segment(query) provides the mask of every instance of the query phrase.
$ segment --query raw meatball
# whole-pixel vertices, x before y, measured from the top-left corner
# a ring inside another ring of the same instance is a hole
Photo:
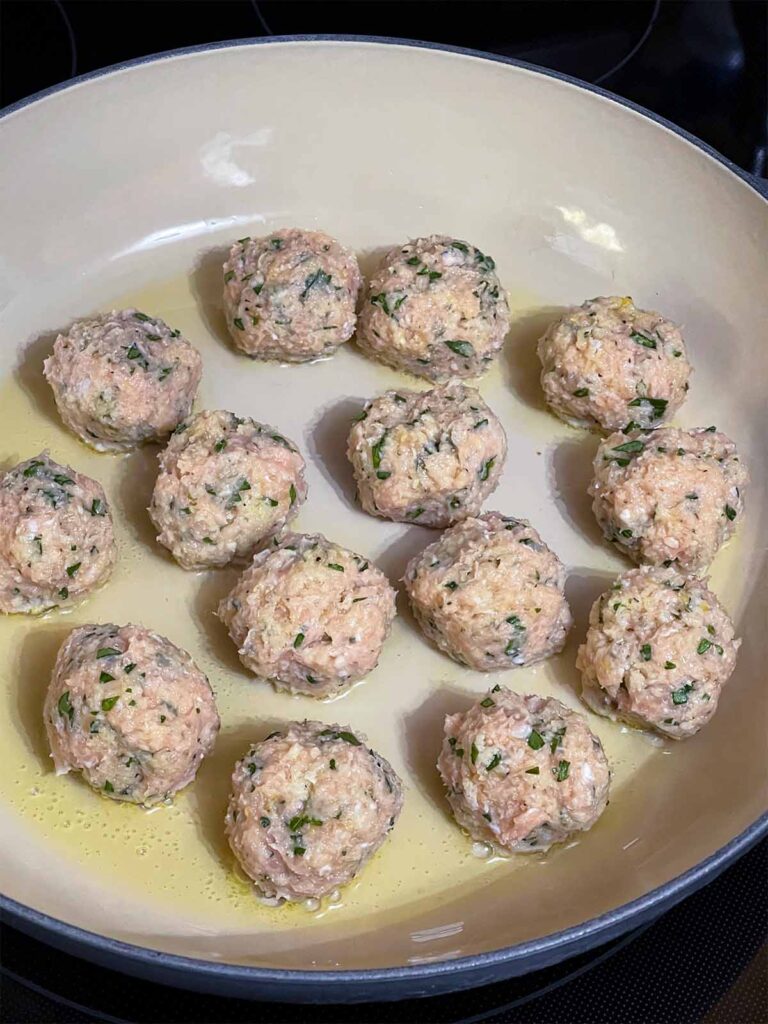
[[[596,713],[650,727],[674,739],[683,739],[698,732],[715,713],[721,691],[733,671],[741,640],[735,640],[733,623],[703,580],[682,576],[672,569],[646,567],[626,572],[592,607],[586,641],[578,651],[577,664],[583,679],[583,699]]]
[[[691,369],[679,327],[658,313],[635,308],[631,297],[597,297],[571,309],[548,329],[539,342],[538,352],[542,365],[541,381],[547,402],[557,415],[572,425],[611,431],[627,429],[630,422],[641,428],[653,428],[671,417],[685,399]]]
[[[445,236],[436,235],[409,242],[390,251],[379,270],[370,282],[367,298],[361,311],[357,339],[359,347],[368,354],[393,367],[433,381],[444,381],[452,377],[475,377],[485,372],[503,345],[509,326],[507,297],[498,280],[493,259],[468,243]]]
[[[427,637],[459,663],[482,672],[533,664],[561,650],[573,620],[563,593],[566,575],[564,566],[528,522],[491,512],[456,524],[409,562],[404,580],[416,619]]]
[[[721,546],[733,533],[744,510],[742,494],[749,475],[738,457],[734,443],[714,428],[683,430],[669,426],[654,432],[610,435],[601,445],[594,460],[594,479],[590,487],[595,515],[605,535],[639,563],[675,564],[685,572],[699,572],[707,567]]]
[[[229,596],[222,601],[217,612],[238,648],[241,661],[252,673],[273,683],[278,688],[319,698],[337,694],[368,675],[375,667],[395,614],[395,592],[384,574],[363,557],[328,541],[322,535],[287,534],[273,547],[257,554]]]
[[[233,852],[246,874],[250,876],[263,896],[285,900],[320,898],[351,881],[386,839],[402,808],[401,782],[387,761],[366,745],[364,736],[349,727],[312,722],[294,722],[252,747],[233,769],[233,786],[226,817],[226,832]]]
[[[368,513],[397,521],[415,522],[425,526],[444,527],[478,513],[483,502],[496,488],[506,456],[506,438],[502,425],[475,389],[455,381],[426,392],[391,391],[367,404],[364,412],[349,434],[348,456],[353,465],[361,504]]]
[[[355,332],[355,309],[361,278],[357,261],[351,252],[325,233],[293,229],[281,229],[259,239],[244,238],[235,243],[224,266],[224,306],[228,327],[236,347],[255,359],[302,362],[331,355]]]
[[[45,452],[12,468],[0,480],[0,613],[40,613],[52,607],[73,604],[104,583],[110,576],[117,557],[111,514],[104,491],[99,483],[67,466],[59,465]]]
[[[190,412],[202,376],[202,360],[196,349],[176,330],[172,330],[161,320],[129,308],[77,322],[54,342],[53,353],[44,363],[44,373],[53,390],[57,408],[66,426],[89,446],[100,451],[129,449],[146,442],[164,440]]]
[[[458,824],[476,840],[489,842],[514,854],[544,850],[578,832],[590,829],[606,808],[611,774],[600,740],[591,732],[585,718],[554,699],[535,695],[523,696],[497,685],[466,712],[445,717],[445,736],[437,766],[447,790],[448,799]]]
[[[86,625],[73,631],[59,651],[45,702],[44,719],[57,775],[79,770],[92,788],[117,800],[149,805],[165,801],[192,781],[203,758],[212,750],[220,723],[210,685],[189,654],[161,636],[137,625]]]
[[[204,569],[250,558],[259,543],[279,531],[294,516],[305,499],[304,460],[293,444],[271,427],[224,411],[204,411],[179,427],[160,456],[160,470],[148,513],[159,531],[158,540],[171,551],[177,562],[185,569]]]

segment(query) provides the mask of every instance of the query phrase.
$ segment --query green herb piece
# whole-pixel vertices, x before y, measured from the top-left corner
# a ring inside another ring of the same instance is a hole
[[[637,331],[630,332],[630,339],[642,346],[651,349],[656,349],[657,345],[656,341]]]
[[[550,751],[554,754],[555,752],[562,743],[562,739],[568,728],[564,726],[555,731],[550,742]]]
[[[736,510],[729,505],[724,506],[724,513],[729,521],[733,521],[737,516]]]
[[[105,671],[101,671],[99,678],[99,682],[103,684],[114,680],[116,678],[109,673]]]
[[[678,705],[686,704],[688,701],[688,693],[693,689],[693,685],[690,683],[686,683],[678,689],[672,692],[672,698],[673,704]]]
[[[141,322],[149,322],[153,319],[151,317],[141,312],[136,311],[133,315],[135,319],[139,320]]]
[[[672,670],[676,668],[676,663],[675,663],[671,661],[665,661],[665,662],[664,666],[665,670]]]
[[[573,392],[574,397],[578,397],[581,398],[589,396],[589,388],[583,387],[578,389]]]
[[[338,731],[331,729],[325,729],[320,732],[319,736],[326,736],[335,739],[342,740],[354,746],[360,746],[361,742],[354,734],[348,731]]]
[[[104,791],[108,793],[114,793],[114,786],[108,779],[104,784]]]
[[[218,453],[222,452],[227,446],[227,438],[220,438],[214,445],[214,450]]]
[[[67,566],[66,571],[67,575],[72,579],[76,573],[81,566],[80,562]]]
[[[284,240],[280,238],[275,237],[270,239],[270,244],[273,249],[278,250],[282,249],[284,245]]]
[[[377,478],[381,480],[387,480],[391,475],[391,471],[383,471],[379,470],[376,474]]]
[[[66,600],[69,595],[69,591],[67,587],[63,587],[58,590],[58,595],[61,599]]]
[[[99,648],[96,655],[97,659],[108,657],[117,656],[123,653],[117,649],[112,647],[105,647],[103,648]]]
[[[470,342],[462,340],[447,340],[443,343],[455,353],[466,358],[471,358],[475,353],[474,347]]]
[[[536,775],[540,774],[540,770],[538,766],[535,766],[525,770],[526,774]]]
[[[477,422],[473,425],[473,429],[479,429],[489,423],[489,420],[486,418]]]
[[[136,667],[136,663],[130,663],[124,667],[124,673],[126,674],[130,674]]]
[[[238,317],[233,319],[233,323],[236,328],[240,330],[244,330],[244,324],[242,319]]]
[[[477,747],[474,741],[471,746],[470,755],[472,764],[476,763],[479,752]]]
[[[445,588],[453,591],[457,588],[459,584],[455,581],[450,581],[444,585]]]
[[[106,510],[103,508],[103,504],[101,499],[96,498],[93,501],[91,506],[90,513],[93,516],[100,516],[106,514]]]
[[[74,480],[61,474],[57,474],[53,476],[53,481],[61,486],[65,486],[70,484],[74,484]]]
[[[292,852],[294,856],[303,856],[306,851],[306,848],[298,844],[300,837],[296,836],[292,837],[294,844]]]
[[[164,367],[160,371],[158,379],[162,381],[166,379],[172,371],[173,367]]]
[[[228,283],[235,278],[235,273],[232,269],[224,275],[224,283]]]
[[[640,647],[640,653],[642,660],[646,661],[650,661],[652,656],[652,650],[651,645],[646,643]]]
[[[38,468],[44,465],[44,462],[40,460],[32,460],[29,464],[23,471],[22,475],[27,478],[37,475]]]
[[[70,725],[72,724],[74,715],[74,708],[71,702],[69,691],[64,691],[61,695],[57,703],[57,707],[60,715],[69,719]]]
[[[529,735],[527,742],[529,747],[534,750],[539,750],[544,746],[545,742],[541,734],[534,728]]]
[[[367,410],[363,410],[353,418],[352,422],[361,422],[367,418]]]
[[[500,763],[502,759],[501,754],[498,753],[494,754],[490,762],[486,766],[486,772],[490,772]]]
[[[418,265],[420,262],[419,256],[413,256],[405,261],[407,265],[414,266]]]
[[[645,445],[642,441],[636,440],[631,440],[613,448],[610,450],[633,454],[638,453],[644,450]]]
[[[480,706],[484,708],[488,708],[494,706],[495,706],[495,701],[489,696],[480,701]]]
[[[481,481],[486,481],[489,477],[490,472],[495,464],[496,460],[496,457],[492,457],[486,461],[481,468],[479,476]]]
[[[297,498],[297,492],[294,484],[292,482],[289,489],[289,497],[291,506],[296,502]]]
[[[119,699],[119,694],[111,697],[103,699],[101,702],[101,710],[105,712],[109,711],[115,706]]]
[[[141,358],[142,354],[139,348],[134,344],[132,344],[127,351],[126,355],[129,360],[135,360]]]
[[[414,510],[410,511],[406,514],[406,518],[411,519],[416,519],[424,513],[425,509],[420,507]]]
[[[699,642],[697,648],[697,654],[701,655],[705,653],[713,646],[711,641],[703,637]]]
[[[661,418],[666,410],[669,401],[665,399],[646,397],[639,397],[628,403],[630,407],[638,407],[646,404],[650,406],[653,414],[651,418],[654,420]]]
[[[380,465],[382,449],[386,440],[386,432],[380,440],[373,445],[371,449],[372,459],[372,464],[374,469],[378,469]]]
[[[270,818],[266,816],[262,816],[259,818],[259,822],[262,828],[268,828],[271,823]]]
[[[337,563],[327,563],[327,567],[335,571],[344,572],[345,570],[343,566]]]
[[[570,762],[566,760],[560,760],[556,768],[553,768],[553,773],[557,782],[565,781],[569,777]]]
[[[299,632],[296,636],[293,643],[293,648],[299,648],[303,643],[305,638],[305,634]]]
[[[305,279],[305,286],[299,297],[300,301],[304,302],[307,296],[312,289],[316,287],[324,287],[331,283],[331,276],[319,268]]]

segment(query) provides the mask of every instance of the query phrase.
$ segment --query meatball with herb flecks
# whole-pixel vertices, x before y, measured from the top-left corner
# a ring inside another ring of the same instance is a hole
[[[471,837],[512,853],[541,852],[577,833],[592,828],[608,803],[610,772],[600,740],[590,731],[586,718],[555,699],[536,695],[522,696],[497,685],[466,712],[447,716],[438,766],[456,821]]]
[[[597,713],[651,728],[671,738],[680,740],[695,734],[711,719],[717,708],[721,691],[734,669],[740,640],[736,640],[732,621],[703,580],[683,576],[671,569],[645,567],[624,573],[593,605],[586,640],[578,652],[577,667],[582,673],[584,701]]]
[[[603,441],[594,459],[594,479],[590,486],[595,516],[605,535],[637,562],[658,565],[673,564],[685,572],[699,572],[707,567],[719,549],[734,532],[744,512],[743,493],[749,476],[732,440],[714,428],[683,430],[672,426],[650,432],[612,435]]]
[[[403,804],[400,779],[386,760],[366,745],[365,737],[348,727],[314,722],[292,723],[253,746],[236,765],[232,779],[233,788],[226,816],[226,832],[236,859],[264,897],[294,901],[322,898],[351,881],[379,848],[395,824]]]
[[[455,381],[425,392],[391,391],[368,403],[349,434],[348,455],[354,470],[361,504],[368,513],[390,519],[434,527],[444,527],[478,513],[483,502],[497,486],[506,456],[507,444],[503,426],[475,389]]]
[[[73,630],[59,651],[44,706],[44,720],[57,774],[77,771],[97,792],[115,799],[149,806],[167,800],[192,781],[203,758],[212,750],[219,727],[219,719],[210,685],[189,654],[164,637],[137,625],[86,625]]]
[[[202,376],[202,360],[196,349],[176,330],[172,330],[164,321],[133,309],[128,309],[77,322],[66,333],[57,337],[52,354],[44,363],[44,373],[53,390],[57,408],[66,426],[89,446],[99,451],[126,450],[147,442],[162,442],[190,412]]]
[[[228,629],[244,665],[257,676],[273,683],[276,688],[317,697],[335,696],[374,670],[395,614],[395,592],[386,577],[369,560],[327,540],[322,535],[286,534],[273,546],[257,554],[228,597],[221,602],[217,613]]]
[[[330,356],[353,335],[356,322],[355,307],[361,279],[355,255],[323,232],[297,229],[279,229],[264,237],[241,239],[233,245],[224,267],[224,303],[227,325],[236,347],[255,359],[302,362]]]
[[[486,372],[502,347],[509,327],[509,314],[507,298],[496,274],[494,260],[469,243],[446,236],[434,235],[411,241],[390,251],[370,283],[360,316],[356,342],[362,350],[385,364],[437,382],[454,377],[474,377]]]
[[[116,549],[111,512],[104,491],[99,483],[67,466],[59,465],[45,452],[12,468],[0,480],[0,613],[40,613],[55,606],[67,606],[75,603],[100,586],[109,578],[116,560]]]
[[[410,561],[403,579],[414,614],[425,635],[447,654],[462,665],[481,671],[493,671],[534,664],[561,650],[572,621],[564,594],[565,568],[528,522],[492,512],[457,523]]]
[[[160,457],[160,471],[148,512],[159,532],[158,538],[184,569],[203,569],[249,559],[260,544],[284,527],[294,517],[306,497],[303,457],[292,443],[272,427],[222,411],[205,411],[179,426]]]
[[[685,399],[691,370],[680,328],[658,313],[636,308],[630,297],[597,297],[569,310],[547,330],[537,346],[542,367],[541,382],[549,406],[560,418],[573,425],[609,431],[630,429],[630,425],[645,429],[658,426],[673,415]]]

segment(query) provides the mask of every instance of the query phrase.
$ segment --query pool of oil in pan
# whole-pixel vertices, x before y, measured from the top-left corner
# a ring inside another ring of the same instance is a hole
[[[434,766],[445,712],[465,707],[492,682],[557,696],[576,708],[573,665],[578,637],[573,635],[565,652],[545,666],[487,677],[460,668],[432,650],[419,635],[400,597],[400,612],[380,664],[370,679],[336,702],[322,703],[278,694],[247,676],[212,609],[234,581],[235,571],[186,574],[157,546],[145,511],[154,478],[157,449],[149,448],[124,456],[94,454],[61,428],[39,366],[43,351],[31,351],[16,377],[0,386],[0,431],[6,467],[47,447],[54,458],[102,481],[114,511],[120,555],[112,581],[83,605],[66,614],[54,611],[40,618],[0,617],[0,670],[5,731],[0,749],[0,798],[66,862],[97,868],[105,884],[115,882],[142,901],[181,907],[204,925],[238,929],[257,919],[275,929],[307,925],[307,908],[267,908],[255,900],[249,882],[236,872],[221,828],[232,766],[247,745],[287,719],[308,717],[353,724],[392,762],[406,784],[405,808],[393,835],[362,875],[344,891],[336,913],[352,917],[444,898],[459,885],[464,892],[529,866],[528,857],[483,859],[450,820]],[[195,783],[170,806],[147,811],[98,796],[74,776],[53,775],[41,719],[42,701],[56,650],[71,627],[88,621],[141,622],[189,650],[213,683],[223,727],[214,753],[203,765]],[[376,559],[393,579],[402,573],[407,558],[436,536],[428,530],[373,521],[354,508],[343,448],[347,424],[361,397],[405,383],[400,375],[367,362],[351,348],[315,367],[267,367],[245,361],[222,344],[220,313],[199,304],[185,275],[115,300],[115,306],[134,306],[164,317],[200,347],[207,368],[197,407],[220,407],[272,421],[300,444],[309,463],[310,496],[297,528],[322,531]],[[576,439],[576,434],[514,396],[498,367],[482,383],[483,394],[534,461],[552,437]],[[592,716],[593,727],[602,738],[614,772],[612,814],[623,782],[648,759],[665,755],[664,747]],[[597,542],[589,563],[599,569],[576,611],[577,628],[582,630],[590,601],[623,563]],[[504,484],[488,506],[525,515]],[[530,296],[512,296],[513,306],[530,306]],[[317,414],[318,397],[336,401]],[[549,540],[546,518],[535,523]],[[567,849],[548,854],[550,858],[568,855]]]

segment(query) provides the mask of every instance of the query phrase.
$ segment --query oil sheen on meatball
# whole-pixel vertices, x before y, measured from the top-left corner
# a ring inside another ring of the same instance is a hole
[[[586,641],[578,651],[577,666],[582,673],[584,701],[597,713],[653,729],[673,739],[683,739],[696,733],[714,716],[723,687],[733,672],[740,640],[735,639],[733,623],[703,579],[682,576],[672,569],[644,567],[627,572],[593,604]]]
[[[438,766],[456,822],[476,840],[489,843],[510,853],[538,852],[592,827],[606,808],[611,773],[600,741],[590,730],[585,718],[554,699],[535,695],[523,696],[497,685],[466,712],[447,716]]]
[[[255,675],[273,683],[276,688],[315,697],[334,696],[369,674],[375,667],[395,614],[395,592],[386,577],[367,559],[327,540],[322,535],[287,534],[270,548],[257,554],[228,597],[222,601],[217,614],[227,627],[244,665]]]
[[[671,418],[686,396],[691,369],[679,327],[658,313],[637,309],[629,297],[597,297],[569,310],[549,328],[539,342],[538,352],[542,367],[541,381],[547,402],[557,415],[572,425],[610,431],[623,430],[632,422],[641,428],[652,428]]]
[[[414,240],[392,250],[372,279],[361,311],[357,337],[358,346],[369,355],[393,367],[436,382],[445,381],[452,377],[477,377],[488,369],[502,347],[509,327],[509,314],[507,298],[496,274],[494,260],[469,243],[445,236],[435,235]]]
[[[368,746],[365,737],[350,727],[309,721],[291,723],[252,747],[235,766],[225,830],[237,860],[263,896],[292,901],[321,898],[351,881],[379,848],[395,824],[403,804],[401,781],[388,762]]]
[[[304,478],[305,462],[295,446],[274,428],[224,411],[204,411],[179,427],[160,456],[160,470],[148,513],[159,532],[158,538],[183,568],[193,570],[215,567],[249,559],[259,544],[283,528],[295,515],[308,494]]]
[[[53,390],[57,408],[65,425],[89,446],[99,451],[126,450],[147,442],[162,442],[190,412],[202,376],[202,361],[198,352],[177,330],[173,330],[163,321],[133,309],[126,309],[75,323],[67,333],[57,337],[52,354],[44,363],[44,373]]]
[[[657,565],[674,564],[685,572],[699,572],[707,567],[721,546],[734,532],[744,513],[743,492],[748,480],[747,470],[740,460],[733,441],[713,428],[686,430],[669,427],[650,432],[612,435],[602,442],[594,461],[594,478],[590,488],[595,516],[605,535],[637,562]]]
[[[479,512],[483,502],[497,486],[506,456],[506,438],[502,425],[475,389],[455,381],[425,392],[391,391],[368,403],[349,435],[348,456],[353,466],[361,505],[368,513],[393,520],[443,528]]]
[[[406,570],[404,581],[416,619],[427,637],[448,655],[461,664],[480,671],[493,671],[534,664],[561,650],[573,620],[564,596],[565,567],[528,522],[491,512],[456,524],[411,560]]]
[[[104,492],[100,484],[70,467],[57,464],[44,452],[12,468],[0,480],[0,613],[41,613],[52,607],[73,605],[109,579],[117,557],[111,512]]]
[[[302,362],[332,355],[354,333],[356,301],[361,282],[360,271],[354,255],[331,237],[321,232],[296,229],[280,229],[265,237],[241,239],[233,245],[224,267],[224,305],[227,324],[235,346],[255,359]]]
[[[57,775],[78,770],[88,784],[106,797],[149,806],[167,800],[192,781],[203,758],[212,750],[219,727],[219,719],[209,681],[186,652],[163,637],[138,625],[85,625],[73,630],[59,651],[45,702],[44,719]]]

